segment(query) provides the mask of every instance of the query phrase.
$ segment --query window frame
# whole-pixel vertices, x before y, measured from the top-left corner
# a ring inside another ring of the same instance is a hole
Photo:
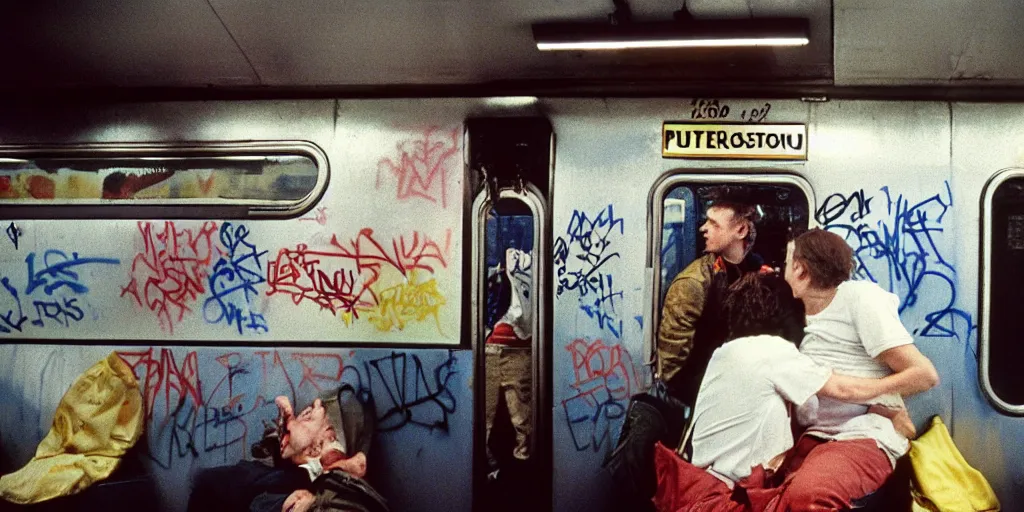
[[[645,360],[644,365],[650,367],[652,376],[661,375],[658,367],[656,334],[662,308],[661,269],[661,260],[664,201],[668,193],[680,184],[687,183],[724,183],[750,185],[763,185],[782,184],[795,186],[803,192],[808,203],[808,230],[818,226],[813,214],[816,208],[816,201],[813,188],[804,176],[775,169],[742,169],[737,172],[730,170],[718,169],[709,174],[706,169],[682,168],[669,171],[655,182],[648,195],[648,243],[645,268],[644,290],[647,316],[651,321],[644,321],[643,336]]]
[[[47,202],[16,200],[0,201],[0,218],[21,220],[118,218],[147,219],[209,218],[222,219],[253,218],[257,217],[290,218],[304,215],[315,206],[326,190],[330,175],[329,161],[325,152],[313,142],[298,140],[277,141],[147,143],[91,143],[48,145],[0,145],[0,159],[77,158],[174,158],[263,157],[278,155],[294,155],[309,158],[317,168],[317,177],[313,188],[304,196],[298,200],[186,198],[178,199],[56,199]]]
[[[1014,405],[1001,399],[996,393],[992,386],[990,370],[990,338],[991,312],[992,269],[993,217],[993,200],[996,192],[1001,185],[1014,178],[1024,178],[1024,168],[1012,167],[1000,170],[991,177],[983,188],[981,206],[981,232],[979,254],[979,270],[981,281],[979,289],[980,302],[979,307],[979,325],[978,348],[980,386],[984,395],[995,408],[1002,413],[1017,416],[1024,416],[1024,404]]]

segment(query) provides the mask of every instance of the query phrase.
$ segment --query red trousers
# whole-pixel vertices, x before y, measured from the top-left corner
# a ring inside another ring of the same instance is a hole
[[[826,441],[804,435],[789,454],[776,475],[767,474],[760,466],[752,469],[751,476],[736,484],[736,491],[730,490],[726,484],[707,472],[684,461],[672,451],[660,444],[655,448],[655,466],[658,482],[654,503],[659,512],[788,512],[841,510],[850,506],[852,500],[862,497],[878,489],[893,471],[888,458],[871,439],[839,441]]]

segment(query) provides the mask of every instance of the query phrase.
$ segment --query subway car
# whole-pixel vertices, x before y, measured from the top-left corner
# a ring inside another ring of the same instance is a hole
[[[143,432],[112,477],[66,498],[85,508],[131,496],[135,507],[185,511],[197,474],[248,459],[278,412],[274,398],[285,395],[300,408],[324,392],[349,384],[367,406],[376,425],[365,477],[395,511],[496,510],[508,503],[561,511],[608,511],[614,484],[601,465],[618,440],[630,399],[652,384],[662,299],[673,276],[703,252],[702,225],[709,189],[722,184],[749,188],[762,212],[755,249],[771,267],[783,268],[788,233],[815,225],[844,236],[855,252],[855,279],[872,280],[899,297],[901,320],[940,372],[941,385],[907,401],[918,430],[939,415],[968,462],[985,476],[1008,511],[1024,501],[1024,460],[1015,452],[1024,433],[1024,381],[1014,313],[1024,296],[1024,109],[1021,104],[814,98],[496,98],[326,99],[43,104],[11,108],[0,122],[0,285],[0,474],[13,473],[31,460],[73,382],[112,354],[133,371],[142,399]],[[506,381],[487,360],[497,323],[513,313],[522,331],[527,403],[511,404]]]

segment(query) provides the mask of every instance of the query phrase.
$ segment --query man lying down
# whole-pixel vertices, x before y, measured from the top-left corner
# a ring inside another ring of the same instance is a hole
[[[749,274],[730,287],[725,306],[730,325],[730,340],[713,353],[695,403],[692,444],[692,463],[688,463],[659,443],[654,451],[658,488],[653,502],[659,511],[790,511],[793,504],[785,502],[786,486],[802,461],[794,456],[794,442],[789,404],[804,405],[817,396],[855,403],[868,404],[877,402],[876,397],[892,393],[890,378],[870,379],[841,375],[815,363],[792,343],[782,338],[782,309],[792,304],[790,290],[780,276]],[[874,405],[867,411],[897,419],[896,428],[907,436],[913,436],[913,426],[901,411]]]
[[[326,472],[333,470],[340,470],[359,478],[366,477],[366,454],[360,450],[349,458],[345,441],[345,436],[339,432],[342,423],[340,409],[329,413],[322,400],[318,398],[296,416],[290,400],[285,396],[278,396],[275,400],[279,413],[277,423],[281,458],[307,471],[311,482]],[[316,497],[308,489],[302,488],[294,491],[284,499],[282,506],[276,509],[286,512],[300,512],[311,509]],[[259,497],[268,503],[277,503],[282,496],[269,494]],[[340,407],[335,399],[328,403],[335,409]],[[334,422],[330,421],[330,416],[335,417]]]
[[[363,409],[350,386],[344,386],[338,390],[327,393],[296,414],[289,398],[280,395],[274,400],[279,412],[274,427],[268,430],[259,444],[253,446],[253,454],[264,461],[242,461],[234,465],[202,470],[195,479],[187,510],[232,510],[258,512],[352,511],[361,512],[387,512],[387,505],[381,496],[363,479],[367,472],[367,454],[373,432],[373,414]]]

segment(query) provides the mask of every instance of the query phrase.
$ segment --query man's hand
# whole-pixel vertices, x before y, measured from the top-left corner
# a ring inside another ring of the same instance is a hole
[[[360,478],[364,478],[366,474],[366,464],[367,460],[364,452],[359,452],[351,458],[342,458],[345,456],[337,451],[330,451],[321,458],[321,463],[325,471],[338,469]]]
[[[287,497],[282,508],[282,512],[306,512],[311,509],[315,502],[315,497],[310,491],[303,489],[298,489]]]
[[[906,409],[904,408],[892,408],[877,404],[869,407],[868,412],[880,415],[891,420],[897,432],[908,439],[913,439],[917,436],[915,427],[912,422]]]

